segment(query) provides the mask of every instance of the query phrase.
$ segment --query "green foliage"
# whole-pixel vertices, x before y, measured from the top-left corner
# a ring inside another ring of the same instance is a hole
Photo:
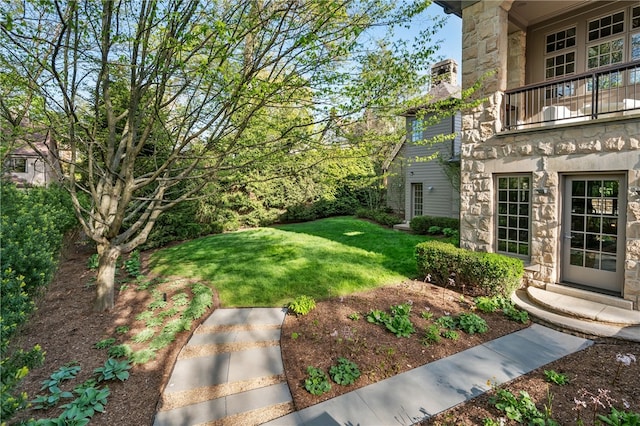
[[[182,313],[181,318],[190,321],[200,318],[213,304],[213,292],[211,288],[200,283],[195,283],[191,288],[191,290],[193,297],[187,309]]]
[[[453,317],[449,315],[445,315],[443,316],[438,318],[435,322],[435,324],[441,328],[447,329],[454,330],[457,328],[457,323],[454,317]]]
[[[558,424],[550,419],[538,410],[530,396],[526,391],[520,391],[518,397],[506,389],[497,389],[496,396],[491,398],[491,402],[496,408],[505,413],[508,419],[522,424],[549,425],[549,426]]]
[[[477,315],[473,313],[461,313],[457,319],[457,327],[468,334],[484,333],[488,330],[488,326],[485,320]]]
[[[116,333],[121,334],[125,334],[129,332],[130,328],[129,326],[124,325],[122,326],[117,326],[115,329]]]
[[[125,381],[129,378],[129,374],[128,370],[131,368],[130,364],[128,360],[119,361],[119,360],[113,358],[109,358],[102,367],[95,368],[93,373],[97,376],[97,381],[99,382],[107,380],[113,380],[117,379],[121,381]]]
[[[314,309],[315,309],[316,305],[315,299],[309,296],[305,295],[301,295],[297,297],[287,305],[288,310],[298,316],[302,316],[306,315]]]
[[[529,319],[527,311],[519,310],[511,300],[501,295],[497,295],[492,297],[484,296],[477,297],[474,301],[476,308],[481,311],[487,313],[493,313],[500,309],[506,317],[513,321],[524,323],[527,323]]]
[[[373,210],[361,208],[356,211],[356,217],[362,218],[366,218],[374,221],[379,224],[390,227],[392,227],[397,224],[402,223],[402,219],[396,215],[389,213],[385,211],[377,210]]]
[[[125,344],[121,344],[119,345],[111,346],[107,352],[110,357],[120,358],[121,357],[128,357],[131,355],[132,351],[131,347],[129,345]]]
[[[428,234],[438,234],[445,231],[442,230],[449,229],[453,231],[459,229],[459,219],[444,217],[422,216],[415,216],[410,222],[410,228],[414,233],[423,235]]]
[[[432,312],[425,310],[423,311],[422,311],[420,315],[423,319],[427,320],[431,320],[433,317],[434,316],[433,312]]]
[[[441,332],[442,337],[452,340],[454,340],[454,341],[459,339],[459,334],[454,330],[453,330],[448,329]]]
[[[145,328],[137,334],[132,338],[133,342],[138,343],[142,343],[146,341],[148,341],[152,339],[155,333],[154,329],[149,328]]]
[[[416,331],[409,317],[409,314],[411,310],[411,305],[407,303],[408,304],[401,304],[390,307],[391,315],[381,310],[371,310],[367,315],[367,321],[375,324],[384,325],[387,329],[398,337],[409,337]]]
[[[98,349],[106,349],[112,347],[116,341],[116,339],[114,338],[106,338],[96,343],[95,346]]]
[[[314,395],[320,395],[327,392],[331,389],[331,385],[329,381],[325,372],[320,369],[316,368],[310,365],[307,369],[308,376],[305,380],[304,386],[307,391]]]
[[[33,300],[49,282],[55,270],[58,252],[62,244],[63,235],[77,224],[69,196],[61,187],[19,189],[9,182],[3,182],[0,186],[0,198],[2,202],[0,225],[2,240],[0,247],[0,272],[1,276],[0,309],[0,417],[5,421],[10,419],[16,411],[25,407],[27,403],[27,396],[23,393],[17,395],[13,394],[15,388],[31,369],[41,366],[45,357],[39,345],[28,351],[19,350],[11,354],[7,353],[11,339],[28,318],[34,307]]]
[[[428,346],[428,345],[437,343],[441,341],[440,327],[435,324],[430,324],[425,333],[423,340],[423,344]]]
[[[355,312],[348,315],[348,318],[354,321],[356,321],[360,320],[360,316],[358,312]]]
[[[139,250],[135,250],[130,253],[128,258],[124,262],[124,268],[130,277],[136,278],[142,275],[141,269],[141,265],[140,254]]]
[[[42,382],[42,386],[40,390],[47,390],[48,394],[44,395],[39,395],[31,401],[31,403],[34,409],[46,409],[58,405],[62,398],[72,398],[73,394],[70,392],[61,390],[60,386],[62,382],[74,379],[77,375],[81,368],[76,364],[69,364],[71,365],[64,366],[52,373],[50,377]]]
[[[89,258],[87,262],[87,268],[91,270],[95,270],[98,269],[99,265],[99,257],[97,253],[93,253]]]
[[[569,383],[569,381],[566,375],[561,373],[559,373],[553,370],[544,370],[545,380],[548,382],[553,383],[559,385],[564,385]]]
[[[440,285],[446,285],[451,275],[455,274],[456,280],[459,284],[478,289],[491,296],[496,295],[502,295],[508,298],[520,285],[524,270],[523,264],[521,260],[494,253],[480,253],[458,248],[450,244],[438,241],[430,241],[416,245],[416,256],[418,271],[423,276],[430,276],[432,281]]]
[[[352,384],[360,377],[361,373],[358,368],[357,364],[343,357],[339,357],[337,363],[337,364],[330,367],[329,373],[333,381],[340,385],[346,386]]]
[[[636,412],[619,411],[615,407],[611,407],[611,412],[607,415],[598,415],[598,419],[602,422],[607,425],[614,426],[640,426],[640,413]]]
[[[431,225],[427,231],[427,234],[436,235],[442,233],[442,228],[439,226],[437,226],[433,225],[432,227]]]
[[[88,424],[90,420],[96,412],[104,412],[107,402],[107,398],[110,394],[109,387],[97,388],[91,386],[80,389],[78,397],[69,403],[61,406],[64,411],[60,418],[67,424]]]

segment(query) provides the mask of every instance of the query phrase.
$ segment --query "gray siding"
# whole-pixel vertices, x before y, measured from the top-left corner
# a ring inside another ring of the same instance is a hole
[[[413,216],[411,187],[413,183],[423,183],[423,215],[446,217],[459,217],[459,194],[443,170],[442,164],[437,160],[424,162],[414,161],[418,157],[424,157],[439,152],[445,158],[452,158],[452,148],[461,146],[459,137],[454,141],[449,141],[433,145],[416,145],[411,140],[407,142],[405,153],[407,164],[406,170],[407,174],[405,186],[405,218],[408,222]],[[449,134],[459,128],[461,119],[459,114],[454,117],[449,117],[424,130],[424,138],[428,139],[438,135]],[[410,116],[407,120],[409,139],[411,136],[411,125],[413,120]]]

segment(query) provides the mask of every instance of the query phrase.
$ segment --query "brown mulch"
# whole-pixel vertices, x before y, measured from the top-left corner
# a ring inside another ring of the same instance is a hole
[[[507,320],[500,314],[480,314],[489,324],[489,332],[482,334],[467,335],[461,332],[458,340],[443,339],[439,343],[426,346],[422,340],[426,327],[432,322],[421,317],[423,311],[432,312],[434,319],[446,313],[453,314],[471,309],[471,295],[463,297],[453,289],[445,289],[417,281],[407,282],[359,294],[318,302],[316,309],[304,317],[287,316],[283,326],[281,342],[285,372],[297,410],[452,354],[527,326]],[[95,288],[91,284],[93,273],[87,270],[87,259],[93,253],[89,246],[75,244],[65,251],[59,270],[48,291],[38,303],[38,309],[15,343],[18,347],[29,348],[38,343],[46,353],[45,366],[30,372],[20,388],[33,398],[38,394],[41,384],[54,371],[67,363],[76,362],[82,367],[77,383],[90,377],[94,369],[104,364],[107,351],[94,348],[97,342],[113,335],[116,327],[126,325],[135,328],[135,316],[146,309],[145,293],[125,288],[117,294],[116,306],[111,312],[99,314],[90,311]],[[612,383],[621,365],[615,359],[617,353],[633,353],[640,362],[640,344],[602,341],[590,348],[543,367],[567,374],[571,384],[564,386],[550,385],[545,382],[542,370],[531,373],[507,385],[513,393],[526,389],[542,411],[550,399],[553,416],[561,425],[575,424],[576,416],[574,397],[579,397],[583,389],[597,396],[599,389],[608,390],[618,409],[628,404],[630,408],[640,413],[640,364],[636,362],[621,368],[619,378]],[[133,366],[129,380],[121,383],[110,382],[110,394],[105,413],[94,415],[91,425],[140,425],[151,424],[160,400],[160,394],[169,376],[179,352],[191,335],[183,333],[168,347],[159,352],[155,359],[142,366]],[[354,384],[346,387],[334,384],[330,392],[321,396],[312,396],[302,387],[308,365],[326,370],[342,355],[357,364],[363,375]],[[504,416],[491,405],[487,394],[442,414],[422,424],[481,425],[483,419]],[[411,338],[398,338],[380,326],[366,322],[366,314],[372,309],[388,310],[390,306],[406,302],[412,303],[411,318],[417,331]],[[60,411],[25,411],[13,420],[59,416]],[[586,426],[593,424],[591,412],[585,409],[580,416]],[[169,281],[158,291],[171,292],[173,282]],[[605,413],[600,406],[597,413]]]

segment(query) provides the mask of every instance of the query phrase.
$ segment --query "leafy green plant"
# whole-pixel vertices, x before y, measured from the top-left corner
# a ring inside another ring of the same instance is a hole
[[[354,321],[356,321],[360,320],[360,316],[358,312],[354,312],[354,313],[349,314],[348,318]]]
[[[491,402],[496,408],[505,413],[508,418],[519,423],[525,423],[537,425],[557,425],[557,423],[540,412],[537,408],[534,402],[526,391],[520,391],[517,397],[506,389],[497,389],[495,397],[491,398]]]
[[[420,315],[423,319],[427,320],[431,320],[433,317],[434,316],[433,312],[432,312],[425,310],[423,311],[422,311]]]
[[[93,345],[98,349],[106,349],[112,347],[116,341],[116,339],[114,338],[106,338]]]
[[[408,316],[400,315],[396,315],[391,318],[391,320],[385,323],[385,328],[396,335],[396,337],[410,337],[416,331],[413,325]]]
[[[107,398],[110,394],[109,387],[99,388],[91,386],[82,389],[78,397],[74,400],[59,407],[65,410],[58,419],[64,420],[65,424],[87,424],[96,412],[104,412],[107,402]]]
[[[563,385],[568,384],[569,380],[565,374],[559,373],[553,370],[544,370],[545,380],[548,382],[553,383],[559,385]]]
[[[118,326],[115,328],[115,332],[119,334],[125,334],[129,332],[130,328],[129,326],[124,325],[122,326]]]
[[[58,405],[62,398],[72,398],[73,394],[70,392],[61,390],[60,386],[62,382],[74,379],[81,369],[79,365],[73,363],[60,368],[50,375],[50,377],[42,382],[41,391],[47,390],[48,394],[44,395],[39,395],[31,401],[31,403],[34,409],[44,409]]]
[[[314,395],[320,395],[327,392],[331,389],[331,385],[329,381],[325,372],[320,369],[316,368],[310,365],[307,369],[308,378],[305,381],[304,386],[307,391]]]
[[[512,304],[504,307],[503,310],[504,315],[511,320],[522,323],[527,323],[529,320],[528,312],[516,308],[515,305]]]
[[[128,258],[124,262],[124,268],[130,277],[136,278],[142,275],[141,269],[141,265],[140,254],[139,250],[135,250],[129,254]]]
[[[504,305],[505,298],[501,296],[495,296],[491,297],[487,296],[481,296],[474,299],[476,308],[480,311],[486,313],[491,313],[495,312],[499,309],[501,309]]]
[[[640,413],[635,412],[619,411],[615,407],[611,407],[611,412],[607,415],[598,415],[598,419],[607,425],[614,426],[640,426]]]
[[[93,270],[98,269],[99,265],[99,258],[97,253],[93,253],[89,258],[87,262],[87,268],[91,270]]]
[[[389,314],[384,311],[375,309],[376,310],[371,310],[367,315],[367,321],[371,323],[383,325],[387,323],[391,318]]]
[[[439,234],[441,233],[442,229],[441,227],[435,225],[428,227],[427,233],[430,234],[434,235]]]
[[[455,330],[457,327],[456,319],[449,315],[445,315],[435,320],[435,324],[441,328]]]
[[[425,333],[425,335],[422,342],[423,344],[428,346],[428,345],[437,343],[441,341],[440,329],[437,325],[433,324],[431,324],[427,329]]]
[[[300,295],[287,305],[288,310],[298,316],[303,316],[309,314],[316,306],[315,299],[309,296],[305,295]]]
[[[128,360],[119,361],[119,360],[113,358],[109,358],[102,367],[94,368],[94,374],[96,374],[98,382],[117,379],[121,381],[125,381],[129,378],[129,374],[128,370],[131,368],[130,364]]]
[[[291,335],[291,339],[293,340],[297,340],[300,336],[300,334],[296,332],[292,332]]]
[[[461,313],[457,319],[457,324],[458,328],[462,330],[468,334],[484,333],[488,330],[488,326],[485,320],[479,316],[473,313]]]
[[[110,347],[108,351],[108,355],[111,357],[119,358],[120,357],[128,357],[132,352],[132,350],[129,345],[125,344],[120,344],[122,345],[117,345]]]
[[[357,365],[353,362],[343,357],[337,359],[338,360],[336,365],[331,366],[329,373],[333,381],[341,385],[345,386],[349,385],[353,383],[360,377],[361,373]]]
[[[459,339],[459,334],[454,330],[446,330],[441,333],[442,337],[452,340],[454,340],[454,341]]]

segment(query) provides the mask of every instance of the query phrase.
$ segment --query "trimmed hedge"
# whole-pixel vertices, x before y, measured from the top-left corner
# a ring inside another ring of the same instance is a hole
[[[421,276],[430,276],[432,282],[442,285],[447,284],[450,277],[454,274],[457,284],[479,289],[488,296],[500,295],[508,297],[520,286],[524,271],[524,266],[522,260],[495,253],[480,253],[458,248],[448,243],[437,241],[429,241],[416,246],[416,254],[417,268]]]
[[[443,217],[427,216],[418,216],[413,218],[410,222],[410,227],[413,232],[417,234],[424,235],[428,234],[431,227],[438,227],[443,229],[448,228],[458,230],[460,226],[460,221],[456,218]]]
[[[379,210],[373,210],[361,208],[356,211],[356,217],[361,218],[366,218],[374,221],[379,224],[390,227],[392,227],[397,224],[402,223],[402,220],[398,217],[392,214]]]

